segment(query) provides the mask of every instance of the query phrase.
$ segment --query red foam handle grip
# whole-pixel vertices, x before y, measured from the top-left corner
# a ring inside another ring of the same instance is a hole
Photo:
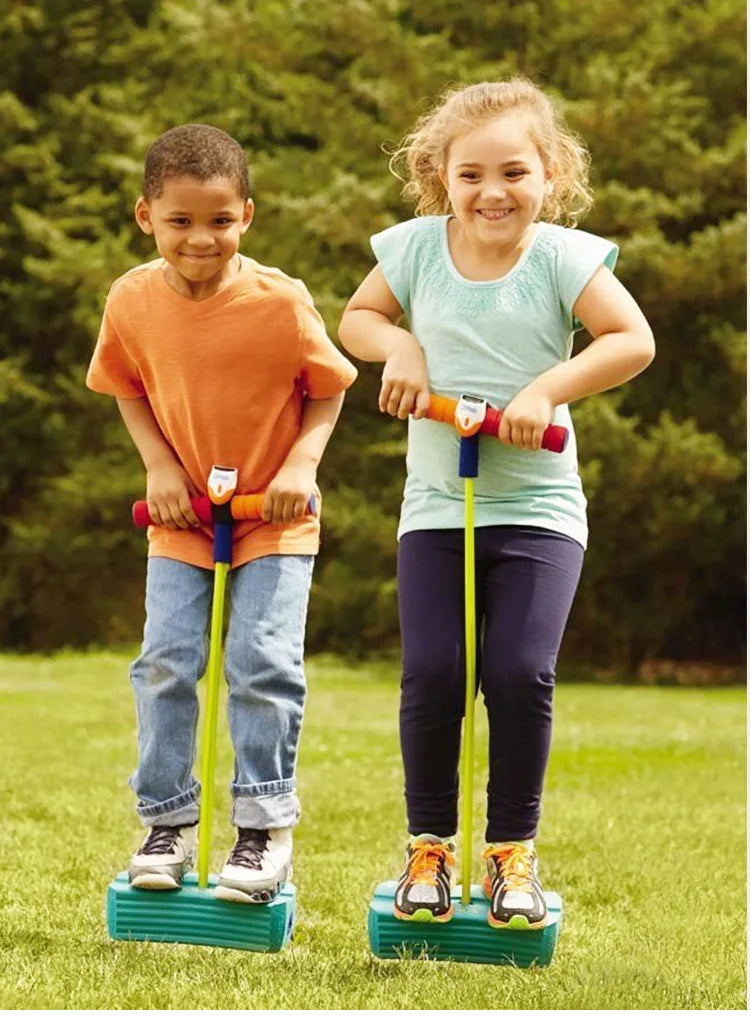
[[[454,425],[455,413],[457,401],[445,396],[431,395],[429,408],[426,415],[430,419]],[[542,446],[545,450],[560,453],[566,448],[569,435],[568,429],[562,426],[551,424],[546,429],[543,436]],[[502,416],[502,411],[488,405],[485,417],[480,429],[480,433],[493,437],[497,437]]]
[[[260,520],[265,493],[261,492],[249,495],[233,496],[230,506],[233,520]],[[213,522],[212,504],[207,495],[189,499],[196,515],[202,524],[209,525]],[[132,505],[132,518],[135,526],[142,528],[154,524],[149,514],[146,500],[139,500]],[[314,495],[310,498],[307,508],[309,515],[315,515],[317,508],[317,501]]]

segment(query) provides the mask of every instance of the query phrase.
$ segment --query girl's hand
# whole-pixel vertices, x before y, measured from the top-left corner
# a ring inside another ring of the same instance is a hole
[[[422,349],[415,340],[409,343],[400,343],[398,348],[388,356],[384,366],[378,404],[380,410],[400,419],[405,419],[413,412],[415,419],[423,418],[429,407],[429,392],[426,365]]]
[[[149,514],[154,524],[164,526],[170,529],[187,529],[199,526],[200,522],[191,506],[190,498],[200,495],[181,465],[174,460],[165,460],[147,471],[146,497]]]
[[[316,469],[311,465],[287,460],[282,466],[266,489],[261,515],[263,521],[275,524],[288,523],[305,515],[310,498],[315,491]]]
[[[533,383],[520,391],[503,412],[497,436],[501,442],[529,451],[537,451],[541,449],[544,432],[553,419],[554,404],[547,394]]]

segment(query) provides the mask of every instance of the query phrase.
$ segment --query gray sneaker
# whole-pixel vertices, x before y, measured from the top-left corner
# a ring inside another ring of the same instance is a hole
[[[182,882],[183,874],[191,869],[194,864],[196,856],[196,825],[179,827],[154,825],[142,846],[131,860],[128,872],[131,885],[135,887],[156,890],[165,890],[179,888]]]
[[[292,864],[292,828],[280,828],[265,830],[239,827],[237,841],[221,873],[214,893],[216,897],[224,900],[260,904],[270,901],[278,894],[284,882],[291,878]]]

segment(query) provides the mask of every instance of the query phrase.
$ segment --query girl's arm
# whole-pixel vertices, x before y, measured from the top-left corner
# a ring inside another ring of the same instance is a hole
[[[339,329],[339,337],[346,350],[365,361],[384,362],[381,388],[378,400],[379,409],[404,420],[414,410],[414,418],[423,417],[429,406],[429,394],[426,365],[421,347],[412,334],[395,324],[404,313],[390,289],[380,268],[376,266],[365,279],[347,304]]]
[[[126,427],[143,461],[147,474],[147,487],[146,496],[149,514],[154,524],[166,526],[171,529],[185,529],[199,525],[199,521],[190,503],[190,497],[199,495],[160,429],[147,397],[127,398],[117,397],[117,404]]]
[[[574,314],[593,337],[592,342],[577,355],[545,372],[524,388],[511,402],[504,412],[498,434],[501,441],[526,449],[540,449],[543,431],[551,421],[555,406],[571,402],[615,387],[635,377],[651,363],[655,354],[655,342],[650,328],[638,305],[626,289],[606,267],[601,266],[580,295],[573,309]]]
[[[304,398],[300,431],[284,462],[266,489],[261,515],[265,522],[280,523],[289,522],[305,514],[310,497],[314,491],[317,469],[337,420],[344,401],[344,391],[332,397],[320,399]]]

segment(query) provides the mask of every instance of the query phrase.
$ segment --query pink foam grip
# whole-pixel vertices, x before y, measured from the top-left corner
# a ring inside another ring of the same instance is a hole
[[[206,496],[202,496],[189,499],[193,509],[202,524],[211,524],[212,520],[212,512],[210,499]],[[154,523],[149,514],[146,500],[135,501],[132,507],[132,518],[136,527],[146,527]]]

